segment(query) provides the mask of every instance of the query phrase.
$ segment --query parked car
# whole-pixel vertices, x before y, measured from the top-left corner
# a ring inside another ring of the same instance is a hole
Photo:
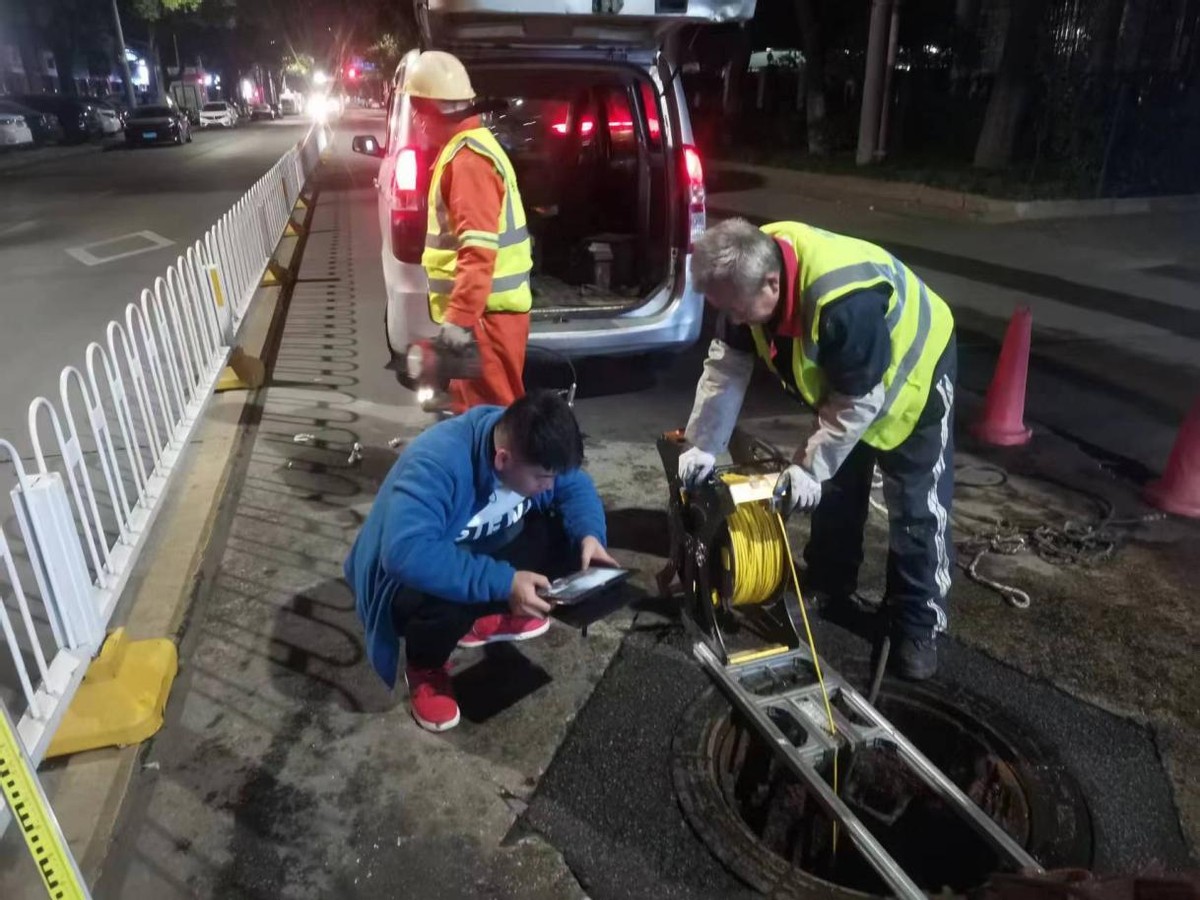
[[[130,116],[125,129],[125,138],[128,146],[132,146],[159,143],[173,143],[177,145],[192,141],[192,128],[185,111],[165,106],[145,106],[133,111]]]
[[[33,136],[33,142],[37,145],[42,145],[62,142],[64,138],[64,131],[56,115],[52,113],[44,113],[24,105],[0,98],[0,115],[16,115],[23,116]]]
[[[34,141],[33,134],[23,114],[0,111],[0,147],[7,149],[33,145]]]
[[[252,121],[263,120],[273,120],[277,118],[278,114],[277,109],[268,104],[260,103],[252,106],[250,112],[250,117]]]
[[[671,6],[687,12],[594,17],[592,0],[559,0],[552,15],[537,0],[431,0],[423,22],[425,45],[453,52],[466,64],[487,124],[513,160],[534,246],[531,344],[576,357],[681,350],[698,339],[704,303],[692,287],[689,271],[691,243],[705,228],[705,190],[701,158],[695,146],[684,94],[668,51],[670,34],[705,22],[744,21],[753,16],[755,0],[696,0]],[[382,157],[377,182],[386,300],[386,335],[391,351],[402,358],[409,342],[437,334],[429,312],[427,279],[421,263],[427,228],[427,196],[436,147],[429,147],[412,121],[409,98],[400,90],[406,70],[420,55],[415,49],[405,56],[396,70],[384,139],[363,135],[353,141],[356,151]]]
[[[88,98],[86,102],[93,106],[99,116],[103,132],[107,136],[121,133],[125,126],[124,118],[118,109],[105,101],[94,98]]]
[[[200,112],[200,127],[208,127],[219,126],[231,128],[236,126],[238,121],[238,114],[234,107],[225,101],[213,101],[203,105]]]
[[[65,141],[69,143],[80,143],[84,141],[103,137],[104,130],[99,113],[94,105],[81,98],[66,97],[53,94],[26,94],[12,96],[7,99],[41,112],[56,114],[65,135]]]
[[[285,96],[280,99],[279,106],[280,112],[282,116],[293,115],[298,115],[300,112],[300,102],[293,96]]]

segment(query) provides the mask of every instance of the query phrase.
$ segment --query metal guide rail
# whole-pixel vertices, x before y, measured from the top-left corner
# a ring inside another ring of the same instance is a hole
[[[693,653],[738,710],[788,767],[806,786],[898,898],[922,898],[926,896],[833,789],[824,775],[836,751],[853,753],[870,749],[884,749],[895,753],[908,769],[1017,869],[1042,871],[1038,862],[949,779],[839,674],[823,665],[825,685],[837,725],[835,734],[829,734],[819,685],[813,680],[804,680],[803,673],[812,673],[812,655],[807,648],[790,649],[743,663],[723,664],[703,641],[695,643]],[[803,730],[802,741],[786,735],[776,722],[780,712]]]
[[[662,435],[658,447],[670,488],[670,559],[658,582],[664,595],[677,574],[684,588],[685,621],[700,634],[692,652],[737,710],[813,796],[898,898],[924,898],[925,894],[850,807],[824,773],[836,771],[839,752],[854,767],[856,753],[879,750],[892,756],[986,842],[1000,859],[1021,870],[1043,871],[1038,862],[922,753],[841,675],[829,668],[799,635],[809,633],[797,593],[786,589],[786,577],[768,600],[754,605],[773,605],[783,613],[784,644],[730,655],[721,623],[745,614],[730,601],[739,560],[732,558],[728,520],[740,504],[769,502],[775,475],[787,462],[770,446],[736,434],[731,446],[736,465],[724,469],[740,476],[734,485],[718,475],[686,492],[677,477],[678,457],[687,446],[679,432]]]

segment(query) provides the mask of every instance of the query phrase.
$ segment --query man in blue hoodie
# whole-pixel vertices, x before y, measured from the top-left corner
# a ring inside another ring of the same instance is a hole
[[[552,392],[534,392],[507,407],[481,406],[427,429],[408,446],[390,470],[343,568],[366,632],[367,655],[379,675],[391,687],[397,682],[400,636],[406,637],[406,674],[412,715],[421,727],[440,732],[456,726],[460,717],[450,681],[448,659],[456,646],[477,647],[491,642],[525,640],[546,633],[551,605],[537,594],[554,578],[593,564],[617,565],[607,551],[604,509],[590,477],[580,469],[583,457],[582,436],[569,404]]]

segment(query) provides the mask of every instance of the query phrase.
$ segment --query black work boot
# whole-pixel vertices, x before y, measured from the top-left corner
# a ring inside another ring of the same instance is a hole
[[[889,656],[889,667],[901,678],[912,681],[923,681],[931,678],[936,674],[938,663],[936,640],[935,636],[919,637],[902,634],[892,634]]]

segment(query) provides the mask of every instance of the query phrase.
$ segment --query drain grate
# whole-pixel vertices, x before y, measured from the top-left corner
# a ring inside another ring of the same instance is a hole
[[[817,802],[731,709],[723,696],[709,689],[685,713],[673,741],[673,776],[684,815],[707,847],[746,883],[774,897],[848,897],[888,893],[872,868],[843,836],[834,849],[833,825]],[[1092,853],[1091,821],[1078,786],[1062,766],[1018,732],[982,701],[959,692],[952,696],[928,686],[890,684],[882,693],[877,707],[953,781],[1047,867],[1090,864]],[[870,750],[841,761],[841,796],[923,891],[962,894],[982,884],[998,865],[992,850],[885,750]]]

